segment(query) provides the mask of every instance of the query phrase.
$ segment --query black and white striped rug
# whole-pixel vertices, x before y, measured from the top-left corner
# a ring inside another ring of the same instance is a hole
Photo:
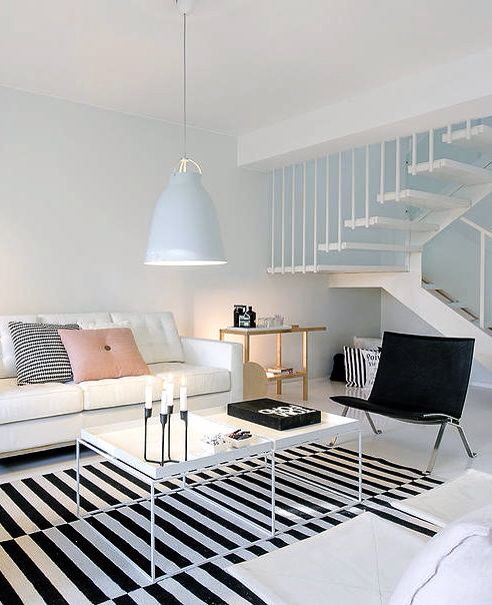
[[[217,555],[215,560],[152,585],[139,570],[149,568],[149,506],[145,501],[80,520],[75,517],[75,472],[71,469],[0,485],[0,602],[6,605],[36,604],[63,605],[68,604],[141,605],[170,604],[263,605],[263,601],[225,571],[227,567],[314,535],[367,510],[431,536],[436,529],[391,507],[391,500],[403,499],[434,487],[440,483],[417,470],[365,455],[363,461],[363,505],[310,522],[300,527],[292,527],[313,515],[331,511],[346,503],[344,496],[357,497],[357,454],[344,446],[328,450],[319,444],[295,448],[278,454],[278,468],[289,471],[277,477],[277,517],[281,535],[224,557],[220,554],[245,545],[262,536],[250,522],[268,529],[270,520],[270,472],[251,463],[232,464],[219,470],[203,472],[189,479],[197,480],[216,477],[218,481],[158,499],[156,509],[156,561],[159,573],[175,571]],[[106,461],[83,466],[81,507],[88,511],[147,495],[145,486]],[[336,489],[341,495],[330,497],[300,479],[308,479]],[[224,512],[224,508],[241,514],[242,520]],[[247,464],[251,464],[251,472],[244,473]],[[222,506],[217,508],[210,499]],[[164,489],[174,486],[169,482]]]

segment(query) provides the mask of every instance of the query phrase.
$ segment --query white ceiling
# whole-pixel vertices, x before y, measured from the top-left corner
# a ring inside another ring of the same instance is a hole
[[[492,46],[490,27],[492,16],[492,0],[309,0],[199,0],[189,20],[189,121],[196,126],[233,134],[244,133],[300,113],[312,110],[432,66]],[[0,0],[0,84],[56,96],[130,113],[150,115],[172,121],[181,121],[181,22],[172,0]]]

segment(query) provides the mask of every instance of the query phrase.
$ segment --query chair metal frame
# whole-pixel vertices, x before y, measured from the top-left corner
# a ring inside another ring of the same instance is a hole
[[[439,449],[445,430],[448,425],[452,426],[457,429],[466,452],[469,458],[475,458],[478,454],[472,450],[464,430],[460,423],[459,419],[441,414],[426,414],[423,418],[429,418],[429,422],[423,421],[415,422],[399,418],[394,418],[400,421],[421,424],[440,424],[439,428],[430,458],[424,474],[430,475],[435,465]],[[366,417],[374,434],[378,435],[383,434],[381,430],[377,429],[369,412],[365,412]],[[345,405],[341,415],[345,417],[348,413],[349,407]]]

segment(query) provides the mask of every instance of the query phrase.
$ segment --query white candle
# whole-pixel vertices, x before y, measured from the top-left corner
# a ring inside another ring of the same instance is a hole
[[[167,414],[167,392],[165,388],[162,389],[161,398],[161,404],[160,413],[163,414]]]
[[[174,384],[171,376],[168,381],[167,381],[165,386],[167,393],[167,405],[169,406],[173,406],[174,392]]]
[[[153,391],[151,381],[150,379],[147,379],[145,386],[145,408],[148,409],[152,409],[153,399]]]
[[[181,381],[180,392],[180,411],[183,412],[188,410],[187,392],[187,388],[184,376],[183,376]]]

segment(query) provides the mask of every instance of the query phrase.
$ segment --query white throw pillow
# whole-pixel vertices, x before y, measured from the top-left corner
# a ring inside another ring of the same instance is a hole
[[[379,350],[382,345],[382,338],[367,337],[363,337],[353,336],[353,346],[357,348],[373,350]]]
[[[447,526],[432,538],[410,564],[393,593],[389,605],[492,605],[492,504],[465,516]]]

